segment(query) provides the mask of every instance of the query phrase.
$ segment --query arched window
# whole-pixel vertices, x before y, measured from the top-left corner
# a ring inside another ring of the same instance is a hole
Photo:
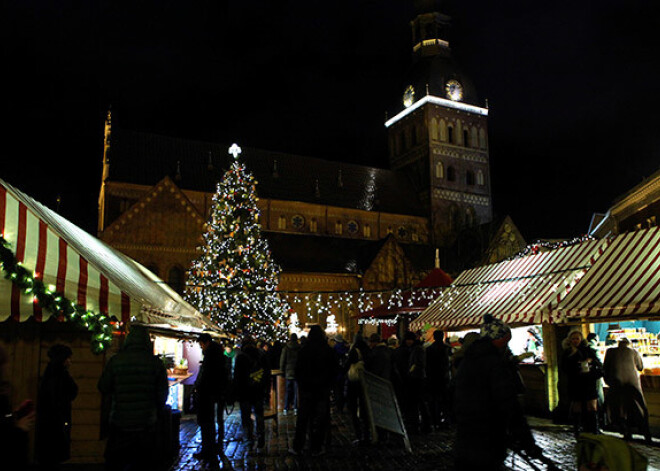
[[[487,139],[485,129],[483,129],[483,128],[479,130],[479,144],[480,148],[485,149],[487,148]]]
[[[469,134],[467,129],[464,129],[463,132],[463,143],[465,147],[470,147],[469,138]]]
[[[438,160],[435,165],[435,178],[440,179],[444,178],[444,166],[442,162]]]
[[[337,221],[335,224],[335,234],[340,235],[343,233],[343,225],[341,221]]]
[[[183,294],[184,288],[185,287],[184,280],[185,273],[183,269],[178,266],[174,266],[169,270],[168,277],[168,285],[175,291],[180,294]]]
[[[369,224],[365,224],[363,227],[363,231],[364,237],[369,238],[371,237],[371,228]]]
[[[431,119],[430,128],[430,136],[432,140],[438,140],[439,138],[439,134],[438,123],[435,117]]]
[[[477,184],[482,186],[485,185],[485,181],[484,174],[482,170],[478,170],[476,176],[476,180]]]
[[[466,173],[466,184],[471,186],[475,184],[475,175],[473,171],[469,170]]]
[[[467,207],[465,213],[465,223],[467,227],[471,227],[475,224],[476,220],[475,210],[471,207]]]
[[[450,181],[455,181],[456,179],[456,171],[453,166],[449,166],[447,169],[447,180]]]
[[[282,230],[286,229],[287,222],[286,220],[286,216],[282,215],[280,215],[278,219],[278,229]]]
[[[440,134],[440,140],[444,142],[447,142],[447,125],[444,119],[441,119],[439,124],[440,130],[439,128]]]
[[[318,231],[317,220],[314,218],[312,218],[309,223],[309,228],[310,232],[314,232],[314,233]]]
[[[448,126],[447,129],[447,141],[448,143],[453,144],[454,142],[454,130],[452,126]]]
[[[471,147],[479,147],[478,131],[476,127],[473,126],[471,129],[470,141]]]

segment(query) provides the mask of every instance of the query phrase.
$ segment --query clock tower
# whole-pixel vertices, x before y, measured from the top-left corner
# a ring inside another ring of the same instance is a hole
[[[488,110],[479,99],[472,83],[452,58],[447,32],[450,24],[450,17],[440,11],[440,2],[431,0],[416,0],[415,5],[415,17],[410,23],[412,31],[412,65],[406,76],[406,82],[396,114],[387,121],[390,168],[406,173],[411,179],[419,193],[420,199],[430,215],[433,239],[436,245],[446,246],[452,244],[460,230],[492,221],[492,208],[487,131]]]

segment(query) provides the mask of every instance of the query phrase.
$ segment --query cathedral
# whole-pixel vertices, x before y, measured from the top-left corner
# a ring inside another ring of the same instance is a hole
[[[474,86],[453,60],[447,34],[451,18],[436,9],[435,2],[418,1],[412,22],[412,61],[405,90],[400,90],[400,107],[385,121],[388,136],[389,170],[259,149],[243,148],[242,158],[258,182],[260,222],[274,259],[282,268],[279,291],[297,296],[288,299],[303,323],[325,323],[320,305],[333,303],[332,293],[405,289],[417,284],[435,265],[452,274],[473,264],[494,262],[518,252],[526,243],[511,220],[493,221],[487,125],[488,109],[478,96]],[[200,243],[215,187],[232,159],[226,151],[231,143],[201,142],[119,129],[108,114],[105,125],[102,180],[99,198],[98,234],[101,239],[146,266],[180,293],[184,288],[186,273]],[[357,310],[337,303],[334,312],[341,331],[349,335],[355,328],[353,320]]]

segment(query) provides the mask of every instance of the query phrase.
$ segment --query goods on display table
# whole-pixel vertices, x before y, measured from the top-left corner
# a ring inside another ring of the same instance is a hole
[[[183,342],[176,339],[157,336],[154,339],[154,353],[163,359],[168,372],[169,391],[167,400],[167,404],[173,409],[183,410],[183,405],[184,395],[182,382],[192,376],[188,369],[188,364],[187,360],[184,356],[184,351]]]
[[[643,374],[648,375],[660,375],[660,344],[657,334],[650,332],[644,327],[621,328],[618,326],[612,326],[608,329],[605,341],[600,341],[598,347],[602,358],[604,358],[607,349],[616,346],[619,340],[625,337],[630,341],[630,346],[641,354],[644,366]]]

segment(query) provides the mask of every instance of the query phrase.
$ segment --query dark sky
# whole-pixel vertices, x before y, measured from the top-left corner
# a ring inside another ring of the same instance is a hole
[[[413,17],[412,0],[255,1],[85,0],[49,2],[34,0],[5,0],[3,26],[4,103],[3,154],[0,158],[0,176],[52,208],[61,194],[60,212],[93,233],[100,180],[103,117],[111,104],[115,126],[193,139],[219,141],[382,167],[387,167],[385,110],[399,105],[410,60],[409,20]],[[660,161],[660,51],[657,38],[660,27],[660,2],[652,0],[548,2],[466,0],[445,6],[454,18],[450,42],[455,57],[471,75],[481,96],[488,99],[491,173],[495,213],[511,215],[526,239],[576,236],[586,232],[592,212],[607,210],[612,201],[658,168]]]

